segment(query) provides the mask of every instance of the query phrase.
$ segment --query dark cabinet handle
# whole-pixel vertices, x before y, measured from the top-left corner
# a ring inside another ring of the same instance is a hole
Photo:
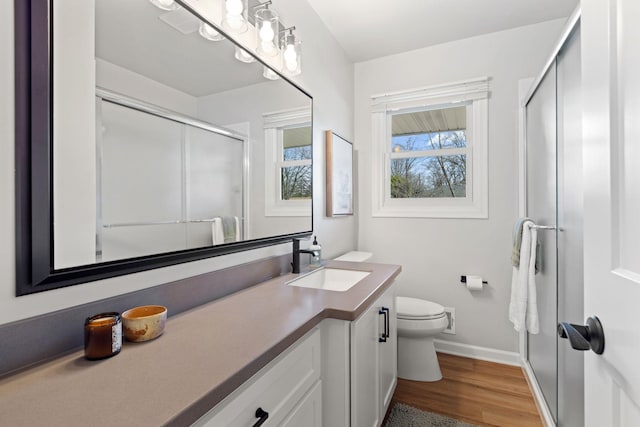
[[[262,425],[268,418],[269,417],[269,413],[265,411],[261,408],[259,407],[255,412],[255,417],[260,419],[252,426],[254,427],[258,427]]]
[[[389,338],[390,336],[390,309],[386,307],[382,307],[382,310],[386,311],[387,315],[385,321],[386,319],[385,326],[385,332],[386,338]]]
[[[604,332],[601,323],[597,317],[595,316],[587,318],[587,325],[579,325],[562,322],[558,324],[558,335],[562,338],[569,339],[571,347],[574,349],[583,351],[591,349],[597,354],[602,354],[604,351]]]
[[[389,337],[389,317],[390,313],[389,312],[389,308],[383,307],[379,310],[379,315],[384,315],[384,332],[383,332],[381,337],[379,337],[379,342],[386,342]]]

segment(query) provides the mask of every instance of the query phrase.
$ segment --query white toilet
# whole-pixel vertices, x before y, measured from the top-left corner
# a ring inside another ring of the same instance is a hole
[[[433,339],[447,327],[448,320],[443,307],[436,303],[421,299],[397,296],[396,300],[397,310],[398,360],[398,377],[405,379],[419,381],[437,381],[443,378],[436,354]]]

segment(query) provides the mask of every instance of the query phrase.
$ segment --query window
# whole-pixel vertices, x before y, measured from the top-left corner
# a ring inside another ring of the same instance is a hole
[[[284,128],[279,130],[278,147],[282,149],[282,153],[279,157],[279,161],[277,167],[280,171],[280,184],[279,182],[280,193],[278,196],[279,201],[290,200],[311,199],[311,180],[312,176],[311,163],[312,156],[311,135],[311,126],[303,126],[297,127]]]
[[[488,218],[487,183],[487,113],[488,79],[484,78],[470,81],[372,97],[373,136],[376,147],[374,154],[378,168],[373,168],[374,181],[373,216],[387,217]]]
[[[312,131],[310,110],[305,108],[265,114],[263,117],[265,133],[265,216],[311,216],[312,178]]]

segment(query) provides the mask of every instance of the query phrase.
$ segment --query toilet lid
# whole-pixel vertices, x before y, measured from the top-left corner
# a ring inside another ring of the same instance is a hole
[[[421,299],[406,297],[396,297],[397,313],[398,318],[424,320],[442,317],[444,314],[444,307],[439,304],[429,301]]]

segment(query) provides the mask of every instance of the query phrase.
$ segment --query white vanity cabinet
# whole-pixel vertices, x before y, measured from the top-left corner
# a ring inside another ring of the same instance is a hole
[[[325,426],[377,427],[381,424],[393,394],[397,381],[397,346],[395,292],[394,283],[368,309],[353,322],[326,319],[321,323],[322,343],[323,418]]]
[[[262,369],[235,391],[196,422],[194,426],[218,427],[223,426],[251,427],[255,425],[270,426],[291,426],[322,427],[322,385],[320,379],[320,346],[321,342],[319,328],[315,328]],[[261,425],[259,415],[266,413],[269,415]]]

